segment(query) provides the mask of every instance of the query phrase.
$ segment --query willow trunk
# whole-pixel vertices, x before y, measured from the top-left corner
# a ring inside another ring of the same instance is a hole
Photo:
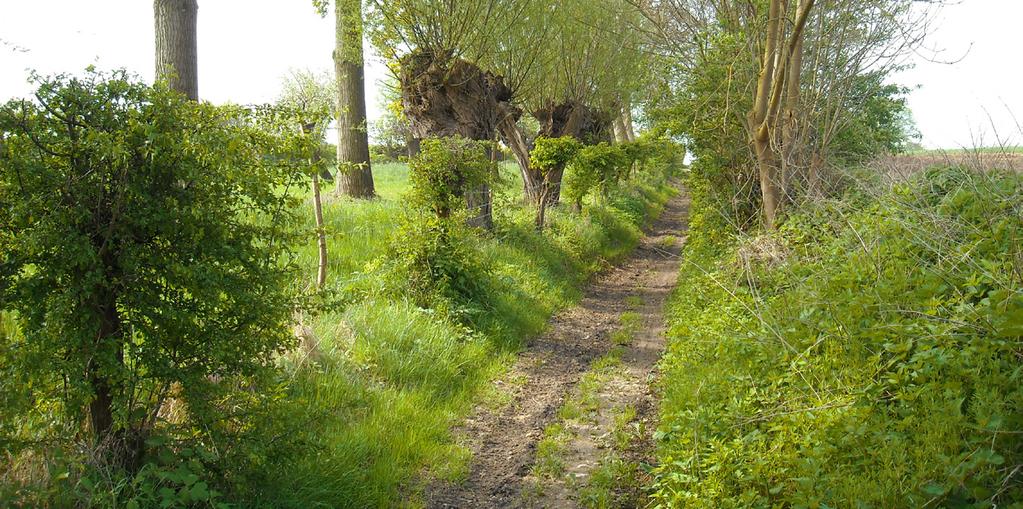
[[[613,127],[615,142],[618,144],[626,143],[630,141],[626,129],[624,122],[624,114],[616,116],[613,120]]]
[[[626,139],[630,142],[636,142],[636,137],[631,108],[631,103],[625,102],[622,108],[621,117]]]

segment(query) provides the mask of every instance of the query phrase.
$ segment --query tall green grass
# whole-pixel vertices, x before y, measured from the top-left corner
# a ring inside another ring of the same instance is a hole
[[[407,188],[407,168],[403,163],[373,166],[379,200],[357,202],[333,198],[324,203],[329,255],[328,292],[342,296],[336,306],[305,320],[320,342],[308,360],[299,352],[289,358],[290,387],[278,413],[279,425],[260,424],[285,436],[279,451],[238,479],[231,495],[244,506],[303,507],[390,507],[415,504],[418,488],[430,478],[457,479],[466,473],[470,453],[454,442],[450,428],[487,394],[488,383],[505,370],[526,340],[542,331],[551,314],[578,301],[583,284],[598,271],[627,254],[639,241],[641,224],[658,214],[673,192],[662,177],[643,178],[626,186],[605,203],[591,205],[582,216],[557,208],[550,215],[550,225],[542,235],[532,227],[532,211],[520,205],[521,184],[514,167],[503,166],[493,233],[482,233],[470,241],[502,291],[492,293],[473,329],[406,301],[364,289],[380,288],[389,243],[403,241],[394,236],[404,205],[402,194]],[[310,283],[318,260],[314,238],[299,251],[299,263],[308,269]]]

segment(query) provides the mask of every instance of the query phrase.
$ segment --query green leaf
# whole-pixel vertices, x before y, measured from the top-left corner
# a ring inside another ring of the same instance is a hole
[[[207,501],[210,497],[210,493],[208,489],[208,485],[204,482],[197,482],[191,489],[191,495],[194,500],[199,501]]]

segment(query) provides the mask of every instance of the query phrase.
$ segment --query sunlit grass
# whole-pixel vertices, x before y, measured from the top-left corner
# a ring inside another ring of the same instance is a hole
[[[327,291],[344,295],[357,285],[369,296],[305,319],[320,341],[316,355],[320,362],[297,369],[288,402],[296,413],[312,416],[301,432],[310,450],[268,466],[271,483],[250,499],[255,504],[272,501],[278,507],[344,506],[351,507],[389,507],[414,502],[416,487],[429,478],[458,479],[466,475],[469,453],[451,439],[450,428],[476,404],[493,392],[490,382],[503,374],[526,339],[542,331],[550,314],[579,300],[583,284],[596,272],[628,253],[638,243],[642,221],[659,210],[672,193],[658,183],[635,185],[619,193],[606,204],[590,204],[582,216],[559,207],[550,211],[548,227],[542,235],[533,228],[532,211],[522,205],[522,184],[516,167],[507,163],[501,166],[502,182],[495,186],[495,230],[473,240],[481,258],[502,286],[485,306],[473,332],[408,302],[383,297],[372,290],[380,287],[390,243],[402,241],[394,235],[400,224],[409,182],[406,164],[375,164],[373,168],[378,199],[355,201],[333,196],[331,185],[324,185],[324,210],[329,262]],[[312,287],[318,258],[315,237],[311,232],[296,261],[306,269],[304,286]],[[313,229],[311,199],[307,199],[306,228]]]
[[[571,433],[562,423],[554,423],[545,428],[544,436],[538,443],[534,463],[530,473],[539,478],[556,478],[561,476],[565,469],[563,457],[567,443],[573,438]]]
[[[550,211],[548,226],[542,234],[534,229],[532,209],[522,204],[522,183],[515,165],[501,164],[501,181],[495,185],[495,229],[468,239],[494,287],[469,327],[404,299],[392,280],[384,293],[390,247],[404,241],[397,233],[407,208],[408,168],[404,163],[375,164],[373,168],[377,199],[355,200],[335,196],[333,182],[322,182],[322,199],[328,255],[328,276],[318,311],[299,317],[313,336],[302,348],[281,357],[281,399],[245,423],[245,444],[211,444],[226,453],[216,462],[224,477],[211,480],[236,507],[375,507],[416,506],[420,487],[431,479],[459,480],[467,474],[469,451],[454,441],[450,430],[477,404],[501,404],[492,381],[504,377],[525,340],[541,332],[551,314],[576,302],[587,279],[625,255],[638,243],[641,223],[672,195],[662,183],[652,181],[628,186],[605,203],[588,203],[582,215],[557,207]],[[299,191],[302,238],[293,259],[302,271],[294,285],[311,293],[319,260],[310,190]],[[18,334],[12,316],[0,313],[0,343],[7,347]]]

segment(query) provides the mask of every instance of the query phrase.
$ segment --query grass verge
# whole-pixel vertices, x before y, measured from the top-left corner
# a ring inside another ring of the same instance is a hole
[[[452,441],[449,429],[488,393],[489,382],[505,372],[525,339],[542,331],[551,313],[577,302],[583,284],[601,269],[625,256],[639,241],[641,225],[658,214],[674,192],[662,178],[633,181],[607,201],[591,204],[581,216],[558,207],[549,213],[549,225],[542,235],[532,227],[532,211],[517,205],[518,184],[507,167],[505,192],[498,198],[494,234],[480,235],[470,241],[484,267],[503,290],[478,307],[482,312],[472,329],[430,310],[371,291],[379,284],[382,259],[390,242],[402,208],[400,196],[406,170],[402,164],[374,167],[381,199],[367,202],[329,201],[325,208],[330,258],[328,290],[348,304],[306,320],[318,344],[310,362],[292,363],[292,379],[282,412],[296,423],[288,428],[290,446],[238,484],[236,496],[245,506],[306,507],[390,507],[414,504],[419,482],[430,478],[457,479],[465,475],[469,453]],[[302,265],[315,268],[316,252],[312,243],[300,253]]]
[[[660,507],[1018,507],[1023,494],[1020,472],[1023,461],[1023,372],[1019,369],[1023,323],[1023,179],[1017,174],[952,169],[935,169],[889,186],[865,185],[841,198],[806,206],[774,234],[730,239],[702,226],[692,229],[678,288],[670,302],[669,350],[662,362],[662,402],[654,501]]]

